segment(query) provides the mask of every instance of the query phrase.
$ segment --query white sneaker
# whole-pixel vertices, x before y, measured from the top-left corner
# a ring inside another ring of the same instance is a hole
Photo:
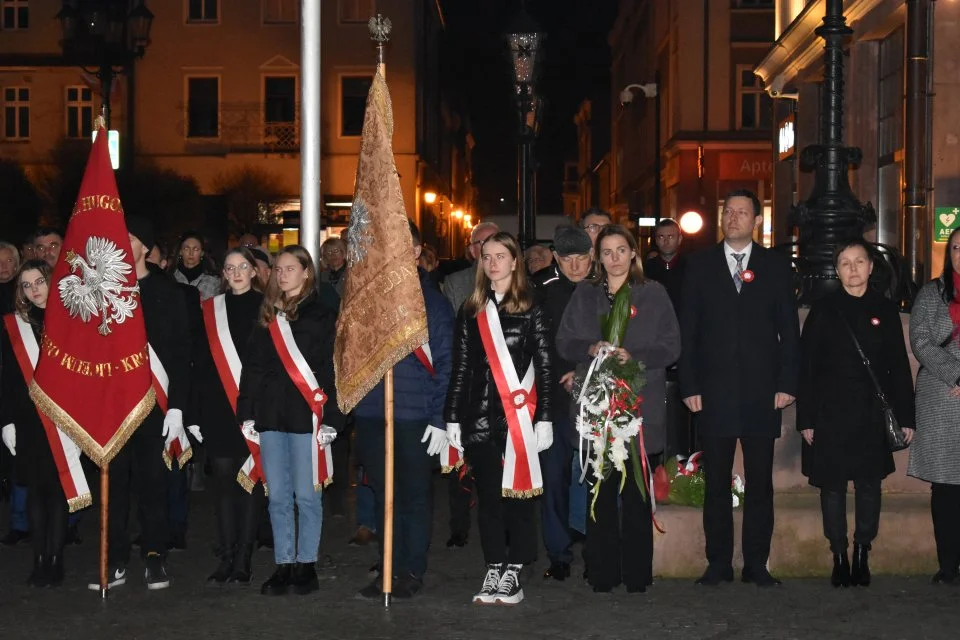
[[[518,604],[523,600],[524,594],[521,586],[519,582],[519,573],[522,569],[522,564],[509,564],[503,573],[493,600],[500,604]]]
[[[114,567],[109,570],[108,577],[107,587],[112,588],[124,585],[126,581],[127,572],[125,567]],[[88,589],[94,591],[99,591],[100,587],[99,578],[97,581],[88,583]]]
[[[487,564],[488,567],[481,590],[473,596],[473,603],[490,604],[494,602],[501,580],[501,564]]]

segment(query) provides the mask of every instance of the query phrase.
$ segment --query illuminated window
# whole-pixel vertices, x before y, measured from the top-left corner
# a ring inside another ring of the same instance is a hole
[[[66,137],[71,138],[90,138],[94,113],[94,105],[92,91],[89,87],[83,86],[66,87],[66,107],[65,111],[66,121]]]
[[[9,140],[25,140],[30,138],[30,89],[25,87],[6,87],[3,91],[3,138]]]

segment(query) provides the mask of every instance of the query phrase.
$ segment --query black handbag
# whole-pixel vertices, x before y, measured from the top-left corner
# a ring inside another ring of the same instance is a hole
[[[880,404],[884,419],[884,427],[889,450],[895,452],[905,449],[910,445],[906,442],[905,433],[899,424],[895,414],[888,401],[872,368],[870,361],[863,351],[857,338],[846,318],[840,314],[844,324],[855,346],[875,388],[875,394]]]

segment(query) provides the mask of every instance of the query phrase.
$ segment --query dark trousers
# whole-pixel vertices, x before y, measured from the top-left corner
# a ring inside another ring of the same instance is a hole
[[[327,510],[329,516],[341,516],[345,514],[347,493],[352,485],[349,481],[351,474],[350,464],[351,446],[354,432],[353,425],[354,421],[353,417],[348,417],[348,427],[345,432],[340,433],[332,445],[333,471],[333,477],[337,480],[324,490],[323,500]]]
[[[28,514],[34,555],[61,556],[65,545],[68,523],[68,508],[65,495],[58,480],[53,479],[49,481],[37,482],[31,486],[28,495]]]
[[[187,465],[179,466],[174,462],[171,469],[168,473],[167,490],[167,513],[169,532],[174,535],[186,535],[189,506],[190,484],[190,476]]]
[[[395,422],[394,443],[395,467],[393,569],[396,576],[412,575],[422,580],[427,568],[427,556],[431,535],[432,511],[432,462],[421,439],[427,422]],[[369,485],[373,491],[381,560],[383,556],[385,490],[385,425],[383,420],[356,418],[356,445],[363,463]]]
[[[504,443],[488,442],[466,446],[465,457],[473,472],[478,502],[478,521],[482,548],[486,564],[508,563],[513,564],[530,564],[536,560],[537,552],[536,512],[533,499],[521,499],[502,497],[502,488]]]
[[[742,535],[744,566],[748,568],[764,568],[768,559],[774,523],[772,470],[775,439],[763,437],[745,437],[739,439],[743,453],[745,492]],[[709,564],[725,568],[732,565],[734,535],[731,490],[731,481],[737,438],[701,436],[703,447],[705,482],[705,495],[703,521],[706,543],[706,554]]]
[[[586,559],[589,569],[588,580],[591,585],[602,588],[613,588],[622,582],[629,588],[640,588],[652,583],[653,535],[652,515],[649,500],[644,500],[637,484],[630,461],[626,465],[627,476],[621,493],[620,488],[621,475],[615,471],[601,483],[594,509],[595,520],[588,515],[586,541]]]
[[[957,574],[960,569],[960,485],[953,485],[932,483],[931,508],[939,567],[942,572],[950,574]]]
[[[881,480],[855,480],[855,520],[854,543],[869,550],[878,532],[881,507]],[[830,544],[831,551],[836,554],[845,554],[848,546],[846,507],[846,486],[842,489],[821,488],[820,496],[824,533]]]
[[[151,553],[166,554],[168,537],[167,504],[167,485],[169,473],[162,459],[164,440],[158,435],[161,431],[159,411],[155,410],[133,435],[124,447],[111,462],[109,468],[109,545],[108,558],[111,566],[125,566],[129,563],[130,549],[128,526],[131,492],[136,492],[138,516],[141,534],[141,550],[143,554]]]
[[[572,469],[573,446],[568,438],[557,436],[550,448],[540,454],[541,467],[544,485],[544,492],[541,504],[541,522],[545,547],[551,563],[570,563],[574,559],[570,548],[572,541],[569,528],[570,492]],[[554,421],[554,431],[558,434],[566,434],[569,428],[568,419]]]
[[[451,535],[468,536],[470,528],[470,518],[471,502],[475,493],[474,480],[469,470],[461,474],[462,468],[449,473],[447,483],[450,514],[449,526]]]
[[[257,484],[249,494],[237,481],[237,475],[247,456],[239,457],[213,457],[209,458],[217,506],[218,538],[218,549],[220,553],[229,553],[239,548],[252,548],[256,540],[260,516],[264,510],[266,501],[262,482]]]

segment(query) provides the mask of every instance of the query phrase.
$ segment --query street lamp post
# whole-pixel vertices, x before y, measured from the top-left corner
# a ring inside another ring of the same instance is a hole
[[[513,66],[516,98],[519,111],[518,167],[518,239],[523,249],[532,246],[536,241],[533,171],[534,173],[533,143],[538,131],[543,102],[534,94],[539,54],[544,37],[535,21],[526,12],[524,8],[518,13],[506,37]]]
[[[641,91],[646,99],[654,99],[654,173],[653,196],[653,209],[655,221],[659,222],[661,215],[661,147],[660,131],[661,127],[661,101],[659,89],[659,71],[656,71],[654,82],[643,84],[628,84],[619,94],[621,106],[625,108],[633,102],[633,89]]]
[[[56,17],[60,24],[62,35],[61,47],[66,58],[84,68],[94,67],[93,72],[99,81],[102,112],[107,130],[109,131],[111,115],[111,95],[113,78],[137,58],[142,58],[150,41],[149,35],[154,16],[142,0],[128,12],[128,0],[65,0]]]
[[[846,24],[841,0],[827,0],[823,24],[815,32],[825,40],[824,71],[821,104],[821,144],[807,146],[801,153],[801,163],[816,166],[814,186],[808,199],[795,206],[790,212],[790,224],[799,227],[799,252],[798,269],[802,278],[800,300],[804,304],[811,303],[839,286],[833,262],[833,250],[841,242],[862,236],[867,224],[877,220],[872,204],[861,204],[848,183],[848,166],[859,164],[862,154],[860,148],[843,146],[844,88],[844,55],[841,42],[853,31]]]

